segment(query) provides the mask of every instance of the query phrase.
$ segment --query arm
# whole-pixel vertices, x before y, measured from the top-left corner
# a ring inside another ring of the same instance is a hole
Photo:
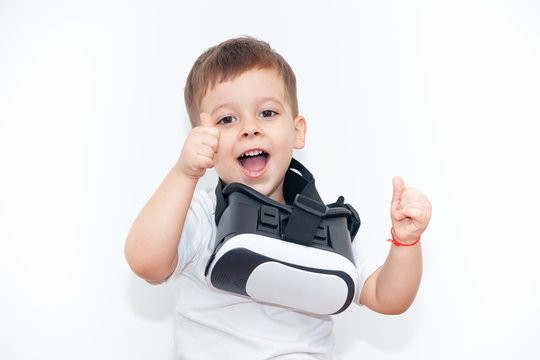
[[[405,312],[413,302],[420,284],[422,273],[422,257],[421,242],[411,246],[400,246],[392,245],[390,252],[383,266],[373,273],[365,282],[360,298],[360,302],[376,312],[387,314],[399,314]],[[406,188],[402,178],[396,177],[393,181],[394,190],[391,207],[391,217],[396,240],[404,244],[412,244],[419,238],[428,225],[431,215],[431,204],[425,195],[413,188]]]
[[[125,255],[130,266],[137,275],[152,283],[163,281],[173,272],[177,265],[178,257],[178,246],[186,217],[198,179],[203,176],[207,169],[214,166],[214,157],[219,140],[219,130],[213,126],[212,121],[207,114],[201,114],[201,126],[194,128],[187,137],[178,161],[165,178],[159,187],[141,211],[135,220],[130,230],[125,243]]]

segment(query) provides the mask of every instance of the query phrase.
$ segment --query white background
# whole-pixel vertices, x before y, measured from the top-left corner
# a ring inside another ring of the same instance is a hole
[[[300,111],[308,120],[307,147],[296,155],[314,172],[322,197],[329,203],[341,194],[358,209],[363,222],[358,241],[384,242],[390,231],[389,206],[392,176],[398,175],[427,194],[433,203],[433,219],[423,238],[425,272],[418,298],[406,314],[386,317],[357,306],[336,317],[337,354],[342,359],[540,359],[540,190],[540,3],[536,1],[231,1],[0,1],[0,359],[172,359],[172,289],[168,286],[151,286],[133,275],[124,259],[123,244],[132,221],[178,157],[189,127],[183,101],[183,86],[191,64],[203,50],[231,37],[247,34],[267,41],[290,62],[297,75]],[[214,185],[212,176],[204,184]]]

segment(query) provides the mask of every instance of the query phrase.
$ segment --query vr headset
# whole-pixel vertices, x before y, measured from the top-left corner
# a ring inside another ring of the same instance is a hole
[[[309,171],[293,158],[284,180],[284,197],[287,205],[279,203],[240,183],[224,184],[220,178],[216,190],[217,203],[215,217],[217,232],[214,251],[206,266],[205,275],[214,288],[262,302],[318,315],[336,314],[345,310],[353,300],[357,287],[357,272],[354,262],[351,243],[359,228],[360,222],[357,212],[341,197],[334,203],[325,206],[316,190],[313,177]]]

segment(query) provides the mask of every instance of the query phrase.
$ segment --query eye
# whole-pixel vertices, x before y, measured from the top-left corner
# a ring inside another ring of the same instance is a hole
[[[236,118],[235,118],[231,116],[226,116],[222,118],[216,123],[219,124],[229,124],[237,121]]]
[[[277,115],[278,113],[272,110],[263,110],[259,115],[259,117],[264,117],[262,118],[271,117]]]

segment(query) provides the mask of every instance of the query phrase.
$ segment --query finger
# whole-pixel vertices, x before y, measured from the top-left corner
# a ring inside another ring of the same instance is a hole
[[[209,145],[200,148],[197,150],[197,154],[199,155],[213,160],[214,157],[216,152],[215,148]]]
[[[201,136],[199,141],[203,144],[209,147],[214,151],[212,152],[217,152],[219,143],[219,135],[220,137],[219,131],[215,128],[206,127],[202,127],[201,130]],[[217,130],[215,131],[210,131],[212,130]]]
[[[398,222],[403,220],[407,218],[408,216],[403,213],[403,211],[397,210],[392,213],[393,220],[398,221]]]
[[[424,212],[421,210],[417,208],[411,206],[404,208],[401,212],[402,214],[407,217],[416,220],[422,220],[424,217]]]
[[[403,180],[403,179],[398,176],[397,176],[392,179],[393,186],[393,192],[391,206],[392,212],[393,212],[397,211],[399,202],[400,202],[402,194],[405,189],[405,184]]]
[[[214,122],[209,114],[205,113],[201,113],[200,116],[200,122],[201,126],[209,127],[210,126],[215,126]]]
[[[214,122],[214,121],[210,115],[206,113],[201,113],[200,116],[201,122],[201,126],[204,131],[205,132],[211,135],[216,139],[216,143],[212,142],[211,144],[207,144],[212,147],[215,152],[217,153],[218,149],[218,145],[220,137],[220,131],[219,129]]]
[[[401,177],[397,176],[395,177],[394,177],[392,181],[393,185],[393,189],[392,202],[395,202],[400,200],[402,194],[405,189],[405,185],[404,181]]]
[[[200,163],[201,167],[206,169],[211,168],[213,168],[215,164],[213,157],[209,157],[204,155],[201,155],[200,158]]]

